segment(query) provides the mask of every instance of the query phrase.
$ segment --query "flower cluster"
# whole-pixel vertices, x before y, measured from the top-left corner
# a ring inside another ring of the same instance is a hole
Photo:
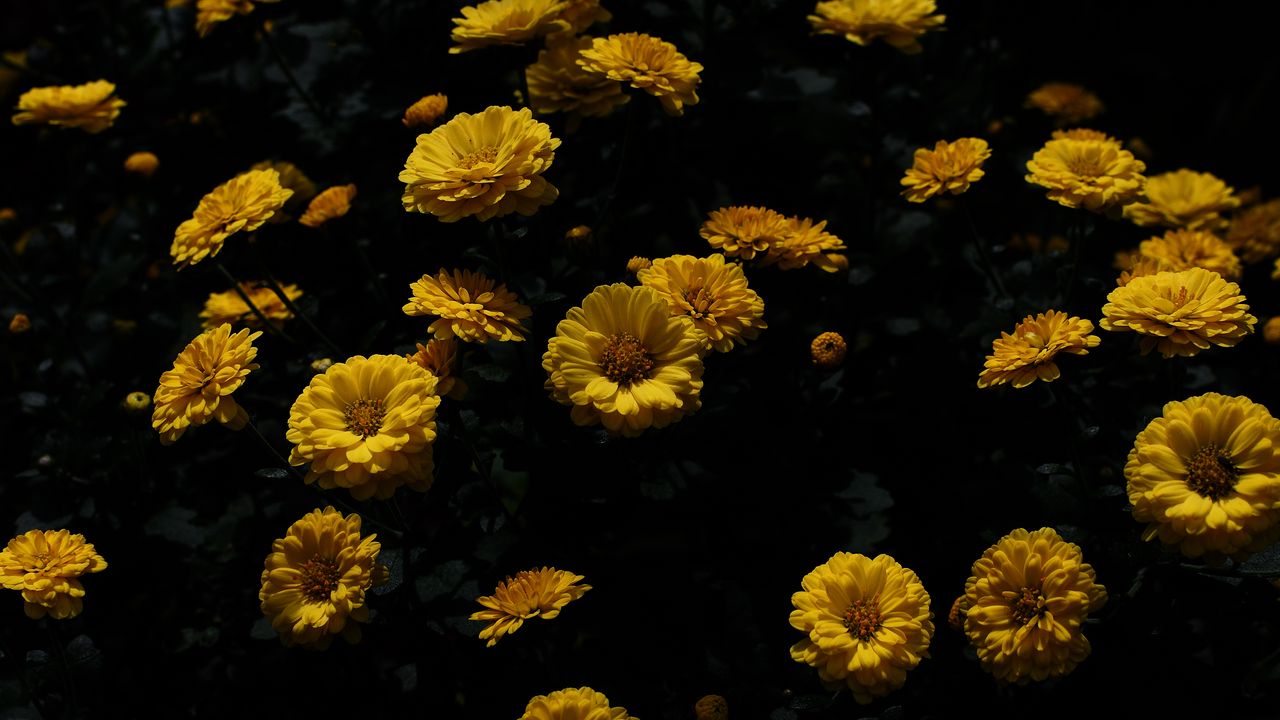
[[[711,212],[700,230],[700,234],[712,247],[730,257],[756,261],[763,266],[775,265],[785,270],[812,264],[830,273],[847,267],[847,260],[841,252],[846,249],[844,242],[838,237],[826,231],[826,221],[816,222],[812,219],[796,216],[788,218],[768,208],[747,206],[730,206]]]

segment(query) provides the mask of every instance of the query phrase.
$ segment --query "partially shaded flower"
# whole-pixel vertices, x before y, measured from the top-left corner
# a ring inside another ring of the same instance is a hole
[[[566,571],[544,567],[540,569],[521,571],[514,577],[508,577],[498,585],[493,595],[480,597],[476,600],[487,609],[474,612],[469,619],[491,623],[479,632],[480,640],[487,640],[486,646],[491,647],[504,637],[518,630],[526,619],[540,618],[547,620],[556,618],[566,604],[581,597],[592,586],[576,584],[584,577]]]
[[[250,170],[275,170],[278,174],[280,186],[294,193],[285,201],[285,210],[291,213],[295,212],[314,198],[318,191],[316,184],[296,165],[287,161],[263,161],[253,165]],[[271,222],[280,222],[286,219],[284,213],[278,213],[271,218]]]
[[[987,359],[977,381],[979,389],[1007,383],[1021,389],[1038,379],[1048,382],[1055,380],[1061,375],[1054,358],[1060,353],[1083,355],[1100,343],[1100,337],[1091,334],[1095,328],[1091,321],[1077,317],[1069,317],[1065,312],[1051,310],[1034,316],[1028,315],[1016,326],[1013,333],[1002,332],[1000,337],[993,342],[993,352]]]
[[[724,697],[717,695],[705,695],[696,702],[694,707],[696,720],[728,720],[728,704]]]
[[[44,124],[69,128],[80,128],[90,133],[99,133],[112,125],[126,103],[114,95],[116,88],[114,84],[105,80],[99,80],[75,86],[54,86],[33,88],[20,96],[16,113],[12,119],[13,125]]]
[[[224,324],[201,334],[191,341],[176,358],[171,369],[162,374],[154,396],[153,427],[159,434],[161,443],[167,445],[179,439],[188,429],[216,420],[233,430],[240,430],[248,421],[248,414],[231,396],[244,382],[248,374],[260,366],[253,362],[258,351],[251,343],[262,334],[244,329],[232,335],[232,325]]]
[[[987,142],[979,138],[960,138],[954,142],[938,141],[932,150],[920,148],[915,151],[913,166],[907,170],[900,182],[906,188],[900,193],[910,201],[919,203],[943,193],[958,195],[968,190],[969,186],[983,177],[982,164],[992,155]]]
[[[540,695],[531,699],[519,720],[636,720],[621,707],[611,707],[607,697],[589,687],[569,688],[553,692],[546,696]]]
[[[437,378],[437,393],[442,396],[447,396],[459,401],[466,395],[467,387],[465,380],[457,376],[455,368],[458,358],[458,342],[455,337],[445,339],[431,339],[426,345],[416,343],[417,353],[407,354],[406,358],[418,364]]]
[[[640,256],[633,256],[627,263],[626,268],[627,272],[632,275],[636,275],[640,272],[653,266],[653,261],[648,258]]]
[[[1226,234],[1225,241],[1239,252],[1243,261],[1247,263],[1255,263],[1280,254],[1280,198],[1248,207],[1233,216]]]
[[[239,232],[252,232],[260,227],[285,205],[292,192],[280,186],[278,173],[272,169],[248,171],[221,185],[202,198],[192,218],[181,223],[176,231],[170,252],[175,264],[182,269],[219,254],[227,237]]]
[[[726,262],[723,255],[715,254],[705,258],[682,255],[656,259],[649,268],[637,272],[638,280],[645,286],[655,289],[670,304],[672,316],[688,316],[697,328],[705,332],[714,350],[726,352],[755,338],[768,326],[763,319],[764,303],[757,293],[750,289],[740,264]]]
[[[47,616],[59,620],[75,617],[82,612],[85,589],[78,578],[87,573],[97,573],[107,568],[107,563],[91,544],[85,542],[85,536],[64,530],[31,530],[10,540],[0,554],[0,587],[21,591],[26,615],[34,620]]]
[[[699,101],[696,91],[703,66],[696,62],[691,62],[671,43],[649,35],[640,33],[626,33],[593,39],[591,48],[581,50],[577,62],[584,70],[611,80],[627,83],[658,98],[666,113],[673,116],[681,116],[685,105],[696,105]]]
[[[570,23],[560,17],[568,5],[562,0],[489,0],[474,6],[468,6],[461,9],[462,17],[453,18],[452,39],[456,44],[448,50],[452,55],[496,44],[514,45],[524,43],[536,38],[570,29]]]
[[[354,184],[330,187],[319,194],[311,201],[303,215],[299,219],[299,223],[307,227],[318,228],[332,220],[346,215],[350,209],[351,202],[356,198],[357,190]]]
[[[1262,331],[1263,336],[1266,342],[1270,344],[1280,344],[1280,316],[1276,316],[1269,319],[1265,324]]]
[[[406,109],[402,121],[406,127],[416,127],[432,125],[446,113],[448,105],[448,98],[443,92],[422,97]]]
[[[490,340],[507,341],[524,341],[526,332],[521,321],[533,315],[530,308],[519,303],[515,294],[485,275],[467,270],[447,270],[442,268],[436,276],[426,275],[411,285],[412,296],[402,309],[409,316],[438,316],[428,329],[435,337],[443,339],[457,337],[465,341],[483,343]]]
[[[1229,280],[1239,279],[1242,271],[1241,264],[1229,245],[1212,233],[1203,231],[1181,230],[1170,230],[1162,236],[1151,238],[1142,242],[1139,248],[1140,254],[1161,264],[1164,270],[1180,271],[1198,267],[1215,272]]]
[[[810,343],[811,362],[820,369],[831,370],[843,365],[848,349],[846,341],[839,333],[832,331],[826,331],[815,337]]]
[[[246,15],[255,8],[255,3],[271,3],[279,0],[197,0],[196,30],[199,36],[204,37],[219,24],[237,15]]]
[[[262,327],[262,322],[236,290],[229,290],[224,292],[210,294],[199,316],[205,329],[212,329],[223,324],[240,325],[256,328]],[[293,314],[271,287],[258,282],[240,282],[240,288],[262,315],[276,327],[293,318]],[[280,288],[291,302],[304,294],[295,284],[284,284]]]
[[[600,5],[600,0],[563,0],[564,8],[558,17],[569,25],[566,33],[571,34],[581,33],[597,22],[607,22],[612,19],[612,14]]]
[[[154,153],[143,151],[133,153],[124,161],[124,169],[128,172],[146,177],[150,177],[158,169],[159,163],[158,157]]]
[[[19,334],[24,333],[30,330],[32,325],[28,315],[24,313],[15,313],[11,318],[8,327],[10,334]]]
[[[1054,130],[1050,136],[1054,139],[1068,139],[1084,141],[1093,141],[1113,143],[1118,145],[1121,142],[1116,138],[1100,131],[1084,128],[1074,128],[1065,130]]]
[[[886,42],[904,53],[913,54],[922,51],[918,38],[926,32],[938,28],[944,23],[946,16],[935,14],[937,8],[935,0],[826,0],[816,4],[813,15],[807,17],[816,34],[840,35],[855,44],[864,45],[881,36]]]
[[[1176,171],[1148,177],[1145,189],[1146,202],[1136,202],[1124,207],[1124,217],[1142,226],[1162,226],[1171,228],[1216,230],[1227,225],[1221,213],[1238,207],[1240,203],[1233,195],[1233,189],[1218,178],[1208,173],[1199,173],[1184,168]]]
[[[750,260],[759,255],[763,257],[772,248],[780,245],[792,232],[792,222],[783,215],[765,207],[749,206],[731,206],[712,211],[700,229],[700,234],[713,248],[722,252],[727,256]]]
[[[569,114],[570,132],[583,117],[601,117],[609,114],[616,108],[628,102],[631,98],[624,93],[620,83],[580,67],[578,63],[582,51],[593,47],[593,37],[583,36],[555,43],[540,52],[536,62],[525,69],[531,105],[538,114],[564,112]]]
[[[1163,357],[1190,356],[1212,346],[1231,347],[1253,331],[1257,319],[1248,313],[1249,307],[1237,284],[1228,282],[1216,273],[1199,268],[1176,272],[1160,272],[1155,275],[1133,278],[1128,284],[1111,291],[1102,310],[1105,316],[1100,322],[1101,328],[1116,332],[1138,332],[1141,336],[1140,344],[1143,354],[1158,348]]]
[[[1145,165],[1117,143],[1109,140],[1064,138],[1050,140],[1025,164],[1030,174],[1024,176],[1027,182],[1048,188],[1047,198],[1067,207],[1087,209],[1094,212],[1113,211],[1135,201],[1140,195],[1146,183]]]
[[[1090,119],[1102,113],[1105,108],[1096,95],[1081,86],[1068,83],[1051,82],[1043,85],[1030,93],[1026,102],[1027,106],[1040,110],[1062,124],[1071,124]]]
[[[839,252],[846,249],[844,242],[838,237],[824,230],[828,221],[815,222],[810,218],[797,217],[789,218],[786,233],[780,243],[771,244],[765,257],[761,262],[762,266],[776,265],[783,270],[795,269],[812,264],[827,272],[834,272],[848,268],[847,259]]]
[[[135,391],[127,394],[122,404],[125,409],[134,413],[138,413],[147,410],[151,405],[151,396],[143,392]]]

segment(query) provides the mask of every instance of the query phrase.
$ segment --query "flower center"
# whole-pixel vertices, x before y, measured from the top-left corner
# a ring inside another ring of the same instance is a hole
[[[869,600],[863,600],[853,601],[845,611],[843,624],[851,634],[861,640],[870,640],[883,625],[883,620],[878,608],[878,594]]]
[[[381,428],[386,412],[382,400],[360,400],[347,406],[344,412],[344,418],[347,430],[364,438],[377,434]]]
[[[717,298],[703,287],[692,287],[683,291],[683,297],[690,309],[688,314],[692,317],[700,319],[708,315],[712,304],[713,304]]]
[[[1188,289],[1184,286],[1179,288],[1178,294],[1173,299],[1176,308],[1182,308],[1188,300]]]
[[[1045,611],[1045,598],[1041,595],[1039,587],[1032,587],[1028,586],[1021,589],[1021,594],[1010,601],[1015,621],[1020,625],[1026,625],[1038,619]]]
[[[599,363],[606,377],[619,385],[629,385],[648,378],[656,364],[639,339],[628,333],[616,333],[608,339],[599,359]]]
[[[336,560],[324,558],[317,554],[301,566],[301,590],[308,599],[315,602],[321,602],[329,600],[332,592],[336,589],[339,583],[340,574]]]
[[[1239,471],[1226,455],[1217,448],[1216,444],[1211,443],[1195,451],[1188,463],[1187,485],[1199,495],[1215,500],[1220,499],[1233,491],[1239,476]]]
[[[496,146],[488,146],[470,153],[464,156],[458,160],[458,165],[463,168],[468,170],[473,168],[480,163],[493,163],[496,159],[498,150]]]

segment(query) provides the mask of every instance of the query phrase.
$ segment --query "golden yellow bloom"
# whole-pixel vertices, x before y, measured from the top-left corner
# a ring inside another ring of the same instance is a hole
[[[782,244],[792,231],[792,222],[783,215],[765,207],[741,206],[730,206],[712,212],[700,228],[700,234],[713,248],[722,252],[727,256],[750,260],[759,255],[764,256],[774,247]]]
[[[648,258],[640,256],[634,256],[627,262],[626,269],[629,274],[634,275],[653,266],[653,261]]]
[[[969,186],[983,177],[982,163],[992,155],[987,142],[979,138],[961,138],[952,143],[942,140],[936,143],[933,150],[922,148],[915,150],[913,167],[908,169],[899,183],[907,188],[900,193],[910,201],[919,203],[945,192],[958,195],[968,190]]]
[[[1240,252],[1243,262],[1256,263],[1280,253],[1280,198],[1251,206],[1232,216],[1225,240],[1228,244]]]
[[[452,55],[496,44],[516,45],[548,34],[566,31],[571,25],[560,17],[567,4],[561,0],[489,0],[474,6],[468,6],[461,9],[462,17],[453,19],[452,40],[457,44],[448,50]]]
[[[254,328],[261,327],[261,321],[235,290],[230,290],[223,292],[210,294],[200,315],[203,329],[211,329],[223,324],[235,325],[239,324]],[[293,314],[274,291],[268,286],[254,282],[240,282],[240,288],[258,310],[276,327],[293,318]],[[304,294],[295,284],[285,284],[280,287],[291,302]]]
[[[722,696],[716,695],[706,695],[698,700],[694,707],[696,720],[728,720],[728,705],[726,700]]]
[[[153,175],[158,168],[159,164],[158,158],[154,153],[143,151],[133,153],[124,161],[124,169],[128,172],[147,177]]]
[[[526,331],[520,322],[532,314],[531,308],[519,303],[515,294],[485,275],[467,270],[446,270],[442,268],[436,276],[426,275],[411,285],[412,296],[402,309],[408,316],[438,316],[428,329],[437,338],[445,339],[455,337],[470,342],[484,343],[490,340],[507,341],[524,341]]]
[[[538,207],[549,204],[558,197],[558,190],[541,176],[551,165],[561,140],[551,137],[549,126],[533,119],[530,110],[494,106],[478,114],[460,113],[430,133],[418,136],[415,147],[398,178],[407,185],[402,200],[405,210],[432,214],[449,223],[474,214],[481,221],[515,212],[526,216],[533,215]]]
[[[606,77],[613,81],[625,82],[658,98],[666,113],[673,116],[681,116],[685,105],[696,105],[699,101],[696,91],[703,66],[696,62],[691,62],[671,43],[649,35],[640,33],[626,33],[593,39],[591,48],[581,50],[577,63],[586,71]]]
[[[251,232],[257,229],[282,208],[293,192],[280,186],[278,174],[274,169],[248,171],[221,185],[202,198],[192,218],[179,224],[170,251],[176,265],[182,269],[218,254],[227,238],[240,231]]]
[[[714,350],[725,352],[756,338],[761,330],[768,327],[763,319],[764,303],[757,293],[749,288],[740,263],[726,263],[724,255],[714,254],[705,258],[682,255],[661,258],[651,263],[651,267],[637,271],[637,279],[644,285],[657,291],[670,305],[672,316],[688,316],[697,328],[705,332]]]
[[[847,344],[845,340],[838,332],[828,331],[820,334],[814,338],[810,345],[811,359],[814,365],[821,369],[830,370],[837,368],[844,362],[847,352]]]
[[[402,122],[407,127],[430,126],[446,113],[448,105],[448,98],[443,92],[422,97],[406,109]]]
[[[10,334],[20,334],[29,331],[31,327],[31,323],[29,317],[24,313],[15,313],[11,319],[8,327]]]
[[[672,316],[667,302],[653,288],[615,284],[597,287],[557,325],[556,335],[549,339],[542,366],[549,376],[545,386],[558,403],[572,405],[571,418],[579,426],[602,424],[610,431],[633,437],[649,427],[664,427],[701,408],[702,358],[708,349],[707,338],[687,316]]]
[[[1013,334],[1002,332],[1000,337],[993,342],[993,353],[988,356],[978,379],[978,387],[983,388],[1008,383],[1019,389],[1039,379],[1048,382],[1056,380],[1061,374],[1054,360],[1059,353],[1083,355],[1100,343],[1100,337],[1091,334],[1095,328],[1091,321],[1077,317],[1069,317],[1065,312],[1050,310],[1035,316],[1027,315],[1015,328]]]
[[[31,530],[10,540],[4,550],[0,552],[0,587],[21,591],[26,615],[35,620],[47,615],[59,620],[75,617],[81,613],[85,591],[79,577],[87,573],[99,572],[107,568],[107,562],[81,534],[72,534],[64,530]]]
[[[1133,202],[1139,197],[1146,183],[1145,165],[1117,143],[1107,140],[1064,138],[1050,140],[1025,164],[1030,174],[1025,176],[1026,181],[1049,189],[1048,198],[1066,207],[1087,209],[1094,212],[1110,211]]]
[[[600,6],[600,0],[563,0],[564,9],[560,13],[560,19],[567,23],[569,27],[564,33],[571,35],[581,33],[597,22],[607,22],[612,19],[612,14]]]
[[[916,574],[885,554],[872,559],[860,554],[839,551],[824,564],[817,567],[802,579],[803,591],[793,594],[790,624],[807,635],[789,650],[793,660],[815,666],[824,685],[833,690],[847,685],[858,704],[866,704],[902,686],[908,673],[927,655],[934,628],[929,596]]]
[[[1193,558],[1208,554],[1215,560],[1228,556],[1239,559],[1272,543],[1280,530],[1280,420],[1274,419],[1265,407],[1242,396],[1233,397],[1210,393],[1165,404],[1163,413],[1138,434],[1124,468],[1128,495],[1136,521],[1148,523],[1143,540],[1157,539]]]
[[[292,163],[285,161],[263,161],[253,165],[250,170],[275,170],[279,176],[279,184],[284,188],[294,193],[288,198],[285,204],[285,209],[291,212],[310,201],[318,192],[317,186],[302,170]],[[272,223],[285,219],[282,212],[271,218]]]
[[[1167,263],[1157,259],[1145,256],[1135,251],[1128,255],[1124,269],[1117,278],[1116,282],[1117,286],[1124,286],[1129,284],[1134,278],[1155,275],[1161,272],[1168,271],[1172,269]]]
[[[1145,189],[1146,202],[1136,202],[1124,208],[1124,217],[1142,226],[1158,225],[1171,228],[1215,230],[1226,226],[1227,222],[1220,213],[1239,207],[1240,202],[1233,195],[1233,189],[1218,178],[1208,173],[1200,173],[1185,169],[1149,177]]]
[[[424,493],[432,484],[433,442],[436,437],[435,411],[439,403],[436,377],[417,364],[397,355],[374,355],[368,358],[355,356],[329,367],[324,373],[315,375],[291,408],[286,437],[294,445],[288,462],[295,466],[310,463],[305,480],[307,484],[316,483],[322,488],[346,487],[356,500],[390,498],[401,484]]]
[[[1068,139],[1086,141],[1096,141],[1120,144],[1118,139],[1103,132],[1085,128],[1074,128],[1067,130],[1054,130],[1050,136],[1054,139]]]
[[[1029,94],[1025,105],[1040,110],[1062,124],[1072,124],[1095,117],[1103,112],[1104,107],[1099,98],[1091,92],[1078,85],[1067,83],[1046,83]]]
[[[1088,615],[1102,608],[1108,597],[1104,586],[1097,583],[1093,568],[1084,562],[1079,546],[1064,541],[1053,528],[1043,528],[1034,532],[1016,529],[988,549],[973,565],[966,587],[966,599],[969,605],[964,622],[965,632],[977,652],[982,667],[1002,682],[1021,683],[1066,675],[1088,656],[1091,647],[1081,628]]]
[[[355,184],[330,187],[319,194],[311,201],[303,215],[299,219],[299,223],[307,227],[318,228],[330,221],[348,214],[352,200],[356,197],[357,192]]]
[[[248,414],[230,395],[244,383],[248,374],[259,367],[254,361],[258,350],[251,343],[262,334],[243,329],[233,335],[231,325],[225,324],[204,332],[191,341],[176,358],[172,369],[162,374],[154,396],[153,427],[159,432],[161,444],[171,444],[183,435],[188,428],[202,425],[214,419],[233,430],[240,430],[248,422]]]
[[[126,103],[115,96],[115,85],[105,80],[99,80],[76,86],[56,86],[33,88],[19,97],[18,112],[11,119],[14,125],[34,124],[46,124],[62,127],[78,127],[90,133],[99,133],[112,125]]]
[[[514,578],[508,577],[497,586],[494,595],[478,597],[477,601],[487,609],[474,612],[469,619],[490,622],[479,634],[480,639],[487,640],[486,647],[492,647],[501,639],[519,629],[525,620],[537,617],[548,620],[557,617],[564,606],[571,601],[579,599],[592,586],[575,584],[585,578],[565,571],[544,567],[538,570],[520,571]]]
[[[406,356],[406,358],[418,364],[437,378],[437,393],[442,396],[447,396],[459,401],[466,395],[467,385],[463,378],[454,376],[454,366],[458,358],[458,342],[455,337],[445,339],[432,339],[425,345],[417,343],[417,352]]]
[[[1265,324],[1262,331],[1265,341],[1270,344],[1280,344],[1280,315],[1269,319]]]
[[[127,395],[122,403],[125,409],[131,412],[141,412],[147,410],[151,405],[151,397],[144,392],[134,391]]]
[[[848,268],[847,258],[837,252],[846,249],[844,242],[838,237],[825,231],[826,221],[816,222],[809,218],[792,217],[788,219],[787,231],[780,243],[771,244],[765,257],[760,264],[766,266],[775,264],[782,270],[794,269],[812,264],[827,272],[834,272]]]
[[[922,48],[917,39],[926,32],[938,28],[944,23],[946,16],[933,14],[937,9],[935,0],[827,0],[817,3],[814,14],[807,17],[816,34],[841,35],[851,42],[864,46],[876,38],[883,37],[887,43],[907,54],[919,53]]]
[[[568,688],[544,696],[540,695],[531,699],[527,705],[524,714],[517,720],[636,720],[621,707],[611,707],[606,696],[588,687]]]
[[[1115,289],[1108,296],[1108,302],[1102,309],[1105,316],[1100,322],[1101,328],[1116,332],[1134,331],[1141,334],[1141,347],[1143,355],[1158,348],[1163,357],[1190,356],[1212,346],[1232,347],[1254,330],[1256,318],[1248,313],[1249,307],[1237,284],[1227,282],[1217,273],[1199,268],[1176,272],[1161,272],[1155,275],[1134,278],[1126,285]]]
[[[532,108],[539,114],[569,112],[570,132],[583,117],[603,117],[630,100],[618,82],[580,67],[578,63],[582,51],[593,47],[593,37],[583,36],[554,43],[539,53],[537,61],[525,70]]]
[[[334,635],[342,634],[348,642],[358,642],[361,634],[358,623],[369,622],[366,592],[374,585],[375,568],[381,547],[374,534],[361,537],[361,517],[354,513],[344,517],[330,505],[323,510],[313,510],[291,525],[285,536],[274,541],[271,552],[264,561],[259,597],[261,610],[286,645],[300,644],[312,649],[324,649],[331,643]]]
[[[1141,243],[1139,249],[1141,256],[1160,262],[1165,270],[1179,271],[1197,267],[1215,272],[1229,280],[1239,279],[1242,271],[1241,264],[1229,245],[1215,235],[1205,231],[1183,230],[1170,230],[1160,237],[1154,237]]]

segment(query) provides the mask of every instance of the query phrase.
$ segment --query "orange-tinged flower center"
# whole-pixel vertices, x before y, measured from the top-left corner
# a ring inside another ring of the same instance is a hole
[[[1201,496],[1217,500],[1231,493],[1234,489],[1240,472],[1226,455],[1219,450],[1216,444],[1211,443],[1195,451],[1188,463],[1187,485]]]
[[[347,406],[344,412],[344,417],[347,430],[364,438],[376,435],[381,428],[386,412],[382,400],[360,400]]]
[[[301,590],[310,601],[321,602],[329,600],[332,592],[336,589],[339,583],[340,574],[336,560],[324,558],[318,554],[301,566]]]
[[[701,319],[709,313],[711,306],[716,300],[716,296],[703,287],[691,287],[683,292],[683,297],[690,309],[688,314],[692,317]]]
[[[610,380],[621,385],[629,385],[648,378],[656,364],[639,339],[629,333],[621,332],[613,335],[608,339],[599,359],[599,363],[606,377]]]
[[[861,640],[870,640],[883,625],[883,619],[878,608],[878,594],[869,600],[863,600],[853,601],[846,610],[844,616],[844,624],[851,634]]]
[[[1177,295],[1174,299],[1175,307],[1180,308],[1184,306],[1188,299],[1188,289],[1184,286],[1180,287]]]
[[[460,167],[469,170],[482,163],[492,163],[496,160],[498,149],[496,146],[488,146],[478,150],[471,152],[459,159],[458,163]]]
[[[1027,586],[1021,589],[1021,594],[1013,598],[1010,603],[1015,621],[1020,625],[1026,625],[1038,619],[1045,611],[1045,600],[1038,587]]]

